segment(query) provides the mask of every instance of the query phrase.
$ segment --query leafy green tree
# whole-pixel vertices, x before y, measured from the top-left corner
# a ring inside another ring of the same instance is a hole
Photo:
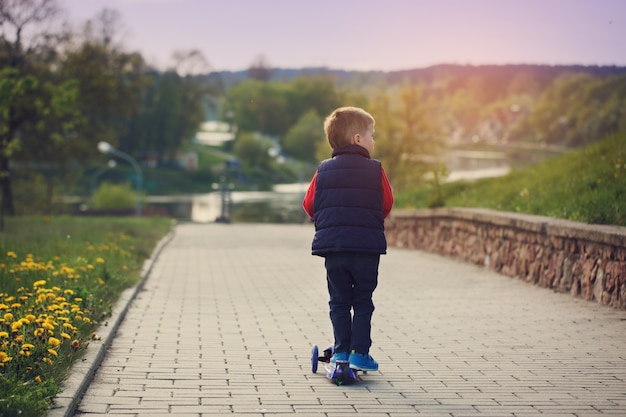
[[[427,174],[441,180],[442,172],[440,155],[445,147],[444,140],[436,125],[431,122],[435,118],[436,110],[432,103],[425,100],[420,87],[414,86],[406,86],[393,95],[382,93],[373,99],[371,114],[376,118],[375,134],[376,144],[374,152],[376,157],[382,161],[390,180],[395,188],[400,190],[425,184]]]
[[[139,107],[141,97],[147,84],[147,80],[144,74],[145,67],[142,57],[137,54],[121,53],[105,45],[86,41],[75,50],[70,51],[60,65],[59,74],[65,79],[75,79],[78,83],[79,94],[76,101],[86,120],[84,127],[76,132],[83,140],[90,143],[95,154],[98,141],[106,141],[126,152],[136,154],[137,147],[128,142],[122,143],[118,139],[127,135],[130,121]]]
[[[240,131],[259,132],[266,135],[278,138],[281,142],[286,133],[304,114],[313,109],[320,115],[328,114],[342,103],[343,94],[337,91],[331,79],[326,77],[302,77],[289,81],[279,81],[263,82],[253,79],[247,79],[232,87],[227,94],[224,107],[232,111],[234,116],[233,121]]]
[[[315,153],[320,142],[325,143],[325,134],[323,128],[323,121],[315,109],[311,109],[300,117],[296,124],[291,127],[285,136],[282,142],[282,148],[290,156],[303,161],[315,162],[317,158]]]
[[[151,81],[144,93],[140,107],[136,115],[131,121],[128,133],[120,139],[121,144],[137,153],[150,151],[154,153],[159,164],[164,162],[172,163],[181,147],[192,139],[201,123],[205,120],[205,112],[204,105],[207,96],[215,91],[212,85],[207,83],[204,79],[189,75],[182,78],[176,71],[169,71],[164,73],[151,73],[149,77]]]
[[[559,77],[544,91],[533,108],[527,122],[523,124],[514,132],[515,138],[528,138],[541,142],[551,144],[563,144],[573,146],[583,145],[620,131],[626,128],[626,115],[623,109],[626,107],[626,75],[620,75],[605,77],[597,77],[587,74],[567,74]]]
[[[251,133],[244,132],[237,137],[234,144],[233,152],[242,162],[248,169],[253,168],[258,168],[265,169],[269,168],[272,160],[270,154],[270,150],[273,146],[272,142],[268,139],[263,138]]]
[[[313,77],[299,77],[294,79],[287,84],[290,92],[290,104],[289,108],[294,114],[296,120],[309,111],[314,110],[319,115],[324,117],[329,114],[336,108],[344,105],[347,93],[341,92],[336,89],[333,79],[325,76],[315,76]]]
[[[226,106],[233,111],[234,117],[233,121],[240,131],[257,132],[272,136],[279,136],[285,132],[293,121],[289,110],[285,84],[278,82],[263,82],[252,79],[247,79],[231,88],[227,95]]]
[[[2,200],[0,208],[0,230],[3,230],[4,214],[14,214],[13,196],[11,184],[11,175],[9,163],[20,146],[19,139],[17,135],[18,128],[22,126],[27,117],[22,109],[26,101],[27,93],[36,87],[38,80],[33,76],[22,76],[18,70],[13,68],[3,68],[0,72],[0,183],[2,187]]]
[[[0,3],[0,63],[2,82],[1,115],[0,140],[0,188],[2,200],[0,206],[0,230],[2,229],[5,212],[11,215],[15,212],[12,189],[12,181],[9,163],[19,145],[20,140],[19,133],[23,127],[36,122],[37,112],[32,101],[27,100],[27,96],[39,83],[39,79],[33,70],[37,60],[43,60],[53,55],[55,45],[50,43],[61,37],[51,32],[45,32],[44,23],[52,22],[59,14],[60,10],[55,0],[22,0],[20,1],[4,1]]]
[[[39,82],[39,87],[30,94],[34,106],[30,109],[35,113],[35,122],[23,126],[20,130],[19,136],[20,144],[13,158],[25,168],[42,172],[46,184],[45,203],[45,212],[50,214],[54,193],[55,183],[62,179],[66,182],[77,175],[70,175],[70,164],[75,161],[89,158],[93,151],[87,144],[89,143],[76,135],[76,129],[82,125],[83,120],[82,115],[76,105],[76,100],[78,96],[78,89],[76,81],[67,81],[59,84],[55,84],[49,81]]]

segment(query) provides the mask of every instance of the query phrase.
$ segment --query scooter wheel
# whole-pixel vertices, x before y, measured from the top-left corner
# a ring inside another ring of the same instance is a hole
[[[314,345],[311,356],[312,373],[316,373],[317,372],[319,359],[319,350],[317,345]]]
[[[336,381],[339,386],[346,384],[350,382],[350,375],[352,371],[347,363],[342,363],[337,365],[336,370]]]

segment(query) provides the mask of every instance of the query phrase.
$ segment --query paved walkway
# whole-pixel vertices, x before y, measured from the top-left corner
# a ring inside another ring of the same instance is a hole
[[[131,416],[207,416],[221,414],[260,416],[316,415],[327,416],[363,415],[368,416],[573,416],[626,415],[626,313],[552,292],[469,265],[425,253],[392,248],[381,260],[379,287],[375,294],[372,355],[380,362],[380,371],[366,374],[355,384],[337,387],[320,372],[312,374],[309,354],[314,343],[324,348],[331,344],[332,334],[328,314],[323,259],[310,255],[311,225],[185,224],[176,227],[175,236],[160,254],[145,285],[132,304],[104,360],[77,409],[75,416],[92,417],[108,414]]]

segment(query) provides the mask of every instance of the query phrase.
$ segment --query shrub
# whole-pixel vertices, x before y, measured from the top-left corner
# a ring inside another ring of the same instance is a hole
[[[116,184],[112,184],[107,182],[103,182],[94,194],[93,199],[93,204],[95,209],[126,209],[135,207],[137,200],[137,192],[131,188],[130,183]]]

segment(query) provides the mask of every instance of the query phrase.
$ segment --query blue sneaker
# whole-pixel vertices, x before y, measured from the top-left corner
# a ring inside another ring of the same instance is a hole
[[[330,360],[330,363],[334,364],[338,361],[340,361],[347,362],[349,359],[349,354],[346,352],[338,352],[333,354]]]
[[[360,354],[353,351],[349,356],[350,368],[362,371],[378,371],[378,363],[373,359],[371,355],[367,354]]]

